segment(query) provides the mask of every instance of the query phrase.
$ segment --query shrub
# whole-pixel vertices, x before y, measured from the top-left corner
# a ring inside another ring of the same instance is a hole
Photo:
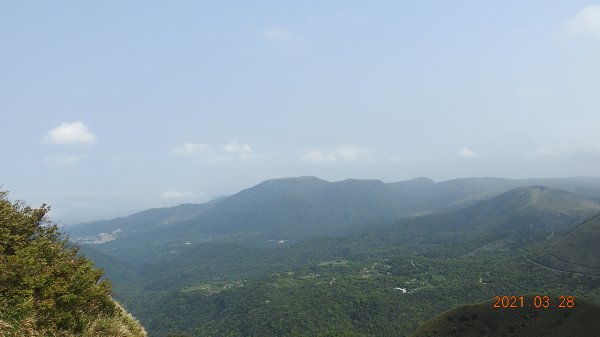
[[[116,313],[115,304],[111,297],[111,286],[109,281],[99,281],[103,272],[95,268],[90,260],[78,255],[78,249],[67,241],[60,233],[57,226],[47,219],[47,214],[50,208],[44,204],[39,208],[32,208],[21,202],[12,202],[7,199],[7,192],[0,192],[0,328],[13,334],[26,326],[37,331],[70,331],[76,333],[82,333],[89,322],[99,315],[112,315]]]

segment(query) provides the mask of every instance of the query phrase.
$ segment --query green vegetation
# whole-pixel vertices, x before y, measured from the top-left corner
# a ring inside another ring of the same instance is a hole
[[[172,331],[186,331],[193,336],[229,335],[234,336],[316,336],[334,331],[350,332],[362,336],[402,336],[414,331],[420,322],[456,305],[487,300],[498,294],[515,294],[546,291],[600,300],[598,280],[562,273],[555,273],[544,268],[531,265],[519,254],[483,254],[449,258],[444,256],[407,256],[361,261],[354,260],[347,265],[331,267],[317,263],[291,271],[273,273],[240,281],[225,281],[203,282],[203,286],[213,283],[221,287],[222,291],[212,292],[191,288],[160,293],[144,293],[146,302],[139,302],[131,307],[142,317],[153,317],[146,325],[155,336],[163,336]],[[230,284],[224,290],[223,283]]]
[[[0,192],[0,330],[3,336],[97,336],[106,334],[116,336],[144,336],[145,332],[134,319],[122,310],[111,298],[111,284],[107,281],[99,281],[102,275],[100,270],[94,269],[91,261],[79,255],[77,249],[61,236],[56,225],[50,223],[46,217],[49,207],[45,206],[35,209],[28,206],[21,202],[8,201],[6,192]]]

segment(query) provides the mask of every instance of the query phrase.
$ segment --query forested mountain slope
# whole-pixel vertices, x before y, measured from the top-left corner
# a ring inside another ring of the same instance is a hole
[[[202,204],[184,204],[172,207],[149,209],[126,217],[82,223],[75,226],[69,226],[67,229],[71,237],[84,242],[100,238],[96,236],[100,233],[114,234],[117,237],[125,236],[130,234],[154,230],[172,223],[187,220],[193,218],[212,206],[218,199],[214,201]],[[89,240],[84,239],[89,236]]]
[[[377,226],[364,234],[369,240],[371,249],[376,246],[387,247],[401,246],[412,247],[416,251],[425,251],[438,246],[447,246],[451,244],[473,242],[487,242],[485,249],[507,249],[511,246],[516,247],[542,240],[556,232],[564,231],[574,226],[583,220],[597,213],[600,209],[600,204],[572,193],[541,186],[515,188],[489,199],[481,201],[472,206],[453,212],[401,219],[393,224]],[[463,248],[468,246],[463,244]]]

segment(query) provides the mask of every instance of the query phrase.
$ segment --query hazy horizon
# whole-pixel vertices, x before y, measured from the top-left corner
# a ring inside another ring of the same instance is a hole
[[[391,181],[385,181],[375,178],[355,178],[351,177],[343,179],[338,179],[330,180],[315,176],[298,176],[294,177],[276,177],[261,181],[249,186],[244,187],[229,194],[224,194],[209,196],[202,199],[182,202],[174,200],[168,201],[161,204],[146,206],[136,209],[126,209],[120,210],[120,213],[109,213],[105,215],[100,214],[95,217],[83,215],[79,217],[76,216],[65,221],[53,218],[53,220],[62,221],[62,225],[68,226],[88,222],[100,220],[108,220],[121,217],[125,217],[143,211],[154,208],[161,208],[178,206],[184,204],[200,204],[208,202],[233,195],[246,189],[251,188],[259,184],[269,180],[280,180],[300,178],[315,178],[330,182],[338,182],[348,180],[370,180],[381,181],[385,183],[393,183],[413,180],[418,179],[429,179],[436,183],[441,183],[463,179],[476,179],[480,178],[525,180],[532,179],[587,179],[600,180],[600,176],[596,176],[550,177],[542,177],[513,178],[484,176],[478,177],[461,177],[443,180],[435,180],[428,177],[414,177],[410,179]]]
[[[518,1],[413,3],[381,2],[374,3],[322,2],[282,3],[272,1],[212,3],[185,1],[175,4],[142,1],[87,3],[58,2],[8,2],[0,4],[0,107],[4,128],[1,134],[0,185],[14,198],[53,205],[53,218],[68,223],[126,215],[134,211],[189,202],[203,202],[217,196],[232,194],[271,178],[313,176],[332,181],[354,178],[396,182],[424,176],[438,181],[469,177],[531,178],[597,176],[600,165],[600,26],[600,6],[586,1],[537,1]]]

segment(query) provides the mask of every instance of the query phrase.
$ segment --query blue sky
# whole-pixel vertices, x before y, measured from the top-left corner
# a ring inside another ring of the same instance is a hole
[[[375,178],[390,182],[424,176],[439,180],[470,176],[535,177],[597,176],[600,158],[600,4],[587,1],[309,1],[296,2],[252,1],[100,1],[8,1],[0,3],[0,113],[2,117],[0,183],[15,198],[53,205],[53,217],[65,223],[123,215],[131,211],[186,202],[201,202],[221,194],[231,194],[268,178],[313,175],[326,179]]]

